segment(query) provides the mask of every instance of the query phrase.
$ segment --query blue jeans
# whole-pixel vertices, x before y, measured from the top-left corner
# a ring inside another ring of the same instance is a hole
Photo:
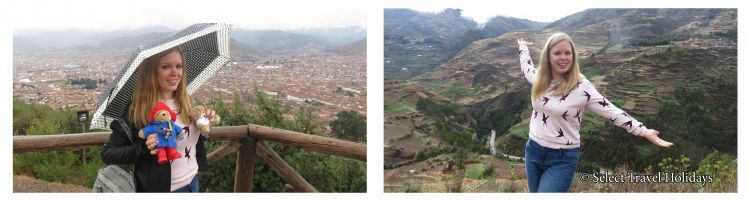
[[[172,192],[180,192],[178,193],[191,192],[195,193],[199,192],[199,182],[198,184],[199,179],[198,175],[195,175],[191,182],[187,185]]]
[[[567,192],[572,182],[580,155],[579,148],[569,149],[553,149],[544,147],[529,139],[526,145],[525,154],[525,161],[526,175],[528,183],[529,192]]]

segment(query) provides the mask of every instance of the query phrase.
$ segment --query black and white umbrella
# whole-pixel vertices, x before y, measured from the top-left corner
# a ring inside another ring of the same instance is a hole
[[[203,23],[192,25],[168,37],[140,47],[136,50],[119,75],[113,81],[106,92],[100,95],[91,124],[91,128],[107,129],[112,120],[116,118],[122,118],[132,99],[136,82],[139,77],[137,67],[147,58],[168,49],[178,46],[182,49],[186,62],[186,88],[189,95],[194,92],[215,72],[230,60],[229,45],[229,39],[230,25],[218,23]]]

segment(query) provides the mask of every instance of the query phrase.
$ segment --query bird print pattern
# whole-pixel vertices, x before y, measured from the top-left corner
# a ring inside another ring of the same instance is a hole
[[[561,102],[566,100],[566,98],[571,94],[570,93],[566,94],[562,95],[563,96],[559,99],[559,103],[563,103]]]
[[[592,82],[584,78],[578,82],[576,88],[566,93],[560,94],[554,94],[553,88],[557,87],[557,83],[550,84],[547,91],[538,98],[532,100],[532,105],[533,111],[531,115],[531,119],[529,133],[529,137],[536,142],[545,147],[557,149],[560,148],[575,148],[580,146],[580,130],[583,114],[586,109],[590,110],[607,121],[626,130],[633,135],[643,136],[648,128],[626,112],[620,109],[601,94],[600,94]],[[521,66],[521,71],[529,83],[533,84],[536,79],[536,69],[530,56],[528,48],[525,44],[519,47],[519,58]],[[557,104],[547,104],[551,100],[557,100]],[[537,118],[538,113],[542,113],[541,118]],[[568,119],[572,117],[576,120]]]
[[[189,160],[186,162],[190,162],[190,159],[192,159],[190,154],[191,148],[189,147],[185,147],[185,156],[183,156]]]
[[[201,154],[197,152],[196,147],[198,143],[200,136],[199,132],[194,132],[199,135],[194,135],[193,131],[198,131],[197,126],[193,123],[185,124],[181,121],[181,114],[177,114],[177,125],[182,128],[182,134],[179,136],[185,136],[182,138],[177,140],[177,151],[184,156],[172,161],[170,166],[172,178],[180,178],[178,179],[173,179],[171,183],[171,189],[175,190],[188,184],[191,182],[198,169],[198,165],[196,156]],[[174,106],[177,104],[173,101],[166,101],[167,105],[171,106],[173,109],[178,110]]]

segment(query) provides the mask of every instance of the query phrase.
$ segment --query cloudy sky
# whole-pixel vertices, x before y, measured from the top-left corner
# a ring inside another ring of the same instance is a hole
[[[497,16],[504,16],[527,19],[542,22],[551,22],[571,14],[590,8],[590,4],[577,3],[574,1],[543,1],[537,0],[507,1],[491,1],[471,0],[455,1],[439,0],[435,1],[421,0],[413,0],[411,1],[390,1],[386,3],[386,7],[397,8],[408,8],[424,12],[439,12],[447,8],[457,8],[462,9],[462,15],[472,19],[480,24],[484,23],[492,17]]]
[[[215,0],[202,1],[192,0],[164,0],[160,1],[142,0],[93,1],[89,0],[13,0],[10,11],[11,21],[14,30],[31,30],[35,31],[77,29],[95,31],[105,31],[127,29],[134,29],[153,26],[164,26],[175,29],[179,29],[194,23],[203,22],[222,22],[233,24],[236,28],[251,29],[289,29],[354,26],[366,28],[367,9],[362,4],[358,9],[354,3],[339,2],[335,4],[342,7],[326,6],[325,2],[315,1],[311,2],[305,1],[271,0],[263,1],[262,5],[247,1]]]
[[[494,0],[490,1],[484,0],[385,0],[384,8],[409,8],[415,10],[427,12],[438,12],[448,8],[459,8],[463,10],[462,15],[472,19],[482,24],[492,17],[497,16],[506,16],[527,19],[542,22],[551,22],[574,13],[582,11],[589,8],[630,8],[634,7],[647,8],[684,8],[707,7],[736,7],[731,1],[723,0],[686,1],[676,0],[612,0],[608,1],[592,0],[567,0],[563,1],[539,0]]]
[[[574,13],[585,10],[585,8],[575,7],[572,6],[568,7],[559,7],[544,9],[536,9],[532,11],[520,8],[486,6],[488,7],[452,7],[462,9],[462,15],[472,19],[480,24],[484,23],[491,18],[495,16],[504,16],[527,19],[542,22],[551,22]],[[412,9],[425,12],[439,12],[447,8],[434,5],[424,5],[422,6],[413,7]]]

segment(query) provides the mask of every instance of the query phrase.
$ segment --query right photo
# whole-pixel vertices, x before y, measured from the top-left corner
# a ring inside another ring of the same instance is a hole
[[[737,9],[605,8],[584,8],[567,13],[522,15],[500,10],[491,12],[460,8],[428,9],[408,8],[385,8],[384,16],[384,192],[568,192],[579,193],[638,192],[737,192],[737,102]]]

